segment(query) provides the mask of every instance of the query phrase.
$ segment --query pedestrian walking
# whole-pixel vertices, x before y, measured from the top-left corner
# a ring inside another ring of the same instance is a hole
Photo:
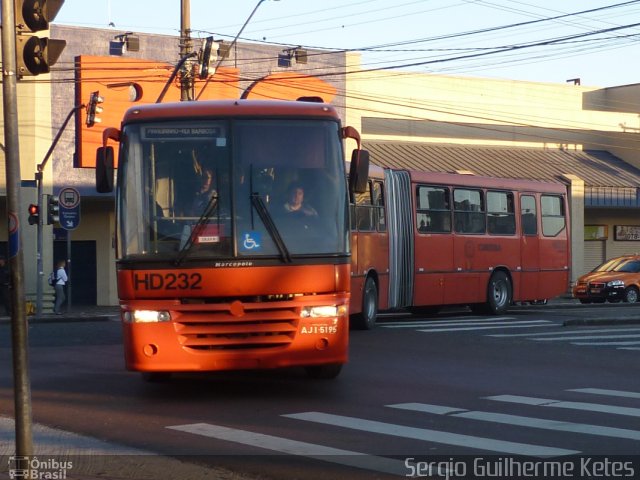
[[[55,290],[55,296],[54,313],[58,315],[62,314],[61,308],[66,299],[65,290],[65,286],[68,280],[68,278],[65,270],[66,262],[65,260],[61,260],[57,262],[55,270],[55,282],[54,286]]]
[[[0,255],[0,302],[4,308],[5,311],[8,316],[12,316],[11,315],[10,283],[11,284],[9,268],[6,259],[3,255]]]

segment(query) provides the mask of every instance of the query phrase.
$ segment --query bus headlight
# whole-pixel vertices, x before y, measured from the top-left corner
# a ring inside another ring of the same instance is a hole
[[[167,322],[171,320],[171,314],[167,311],[143,310],[134,310],[132,311],[126,311],[123,316],[124,321],[131,323],[148,323]]]
[[[347,314],[347,305],[333,305],[331,306],[315,306],[303,307],[300,316],[303,318],[330,318],[343,316]]]

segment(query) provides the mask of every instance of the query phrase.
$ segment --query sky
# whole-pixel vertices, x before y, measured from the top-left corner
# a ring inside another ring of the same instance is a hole
[[[239,41],[281,45],[283,49],[295,47],[359,51],[362,56],[362,68],[379,68],[446,75],[560,83],[579,78],[581,85],[603,87],[640,83],[640,0],[388,0],[189,0],[192,37],[196,39],[211,36],[231,42],[248,20]],[[54,21],[58,24],[113,29],[115,34],[127,31],[179,35],[181,0],[66,0]]]

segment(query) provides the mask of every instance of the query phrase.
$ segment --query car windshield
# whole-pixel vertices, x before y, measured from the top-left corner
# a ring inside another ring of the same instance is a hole
[[[627,261],[629,258],[624,257],[622,258],[617,258],[611,259],[603,263],[592,270],[592,272],[604,272],[613,270],[622,263]]]
[[[612,270],[617,272],[636,273],[640,272],[640,260],[627,260],[615,266]]]

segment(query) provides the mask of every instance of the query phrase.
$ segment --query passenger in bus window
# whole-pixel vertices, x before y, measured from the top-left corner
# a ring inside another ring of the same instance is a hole
[[[318,216],[317,211],[311,206],[304,201],[304,189],[301,184],[295,183],[289,187],[288,192],[287,200],[284,205],[284,210],[289,213],[307,216]]]
[[[217,193],[214,187],[215,183],[215,179],[213,169],[209,167],[204,167],[198,179],[198,185],[195,194],[183,210],[183,216],[198,217],[203,214],[211,199],[215,197],[214,202],[217,202]]]

